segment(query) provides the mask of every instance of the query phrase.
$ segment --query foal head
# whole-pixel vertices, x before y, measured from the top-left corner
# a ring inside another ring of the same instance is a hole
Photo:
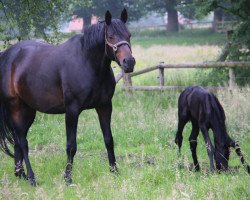
[[[121,14],[121,15],[120,19],[113,19],[112,21],[112,16],[109,11],[106,12],[105,17],[105,50],[108,57],[112,60],[116,61],[121,68],[127,73],[133,71],[135,63],[135,59],[132,55],[130,40],[131,35],[127,28],[125,24],[127,20],[127,13],[126,9],[124,9]]]
[[[228,163],[230,151],[229,153],[229,146],[227,145],[225,145],[220,147],[215,147],[215,151],[214,156],[216,164],[216,168],[217,170],[221,170],[225,171],[228,170]]]

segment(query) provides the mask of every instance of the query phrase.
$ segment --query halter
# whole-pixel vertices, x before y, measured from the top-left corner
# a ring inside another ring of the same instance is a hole
[[[116,55],[116,53],[119,47],[123,45],[128,45],[129,48],[132,53],[130,44],[126,41],[125,40],[118,42],[114,44],[110,43],[107,38],[107,30],[105,25],[105,52],[106,56],[108,56],[107,51],[106,45],[107,45],[113,49],[113,52],[115,60],[118,62]]]

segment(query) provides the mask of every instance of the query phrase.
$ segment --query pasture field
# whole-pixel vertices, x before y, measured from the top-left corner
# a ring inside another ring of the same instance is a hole
[[[190,123],[184,130],[184,137],[181,157],[177,158],[177,147],[174,142],[177,125],[177,103],[179,92],[175,91],[155,92],[135,92],[129,95],[121,91],[121,81],[117,86],[113,101],[112,130],[115,143],[115,150],[119,171],[118,176],[109,172],[107,155],[97,117],[94,110],[83,111],[79,119],[77,140],[78,148],[73,167],[73,185],[66,186],[63,177],[66,161],[64,115],[49,115],[38,113],[35,122],[29,132],[28,137],[30,148],[30,159],[37,178],[38,187],[31,187],[27,181],[17,179],[14,175],[14,167],[13,160],[0,152],[0,199],[145,199],[250,199],[249,177],[233,149],[229,161],[230,170],[226,173],[209,173],[209,162],[202,136],[199,135],[197,153],[201,168],[201,172],[193,172],[192,167],[192,160],[188,140],[191,129]],[[214,38],[221,37],[220,41],[224,40],[224,35],[217,35],[206,38],[207,42],[193,42],[189,44],[181,45],[173,42],[174,38],[170,38],[171,42],[153,43],[147,46],[142,46],[138,38],[134,38],[132,48],[137,61],[136,69],[157,64],[160,60],[171,63],[212,61],[217,57],[221,47],[217,45]],[[227,118],[226,122],[229,134],[233,139],[238,140],[245,155],[246,159],[250,163],[250,100],[249,86],[239,91],[230,92],[226,90],[221,90],[216,93],[224,108]],[[196,77],[195,71],[182,69],[165,72],[167,83],[183,85],[198,84],[200,79],[210,77]],[[158,84],[157,72],[134,78],[133,83],[149,85]],[[176,40],[184,40],[188,35],[182,34]],[[120,68],[115,67],[113,72],[118,73]]]

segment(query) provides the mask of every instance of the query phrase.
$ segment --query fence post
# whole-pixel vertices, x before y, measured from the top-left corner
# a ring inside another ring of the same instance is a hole
[[[122,71],[123,75],[123,86],[125,90],[125,91],[129,92],[132,86],[132,81],[131,77],[129,73],[124,73],[126,72]]]
[[[164,86],[164,68],[159,67],[159,76],[160,82],[160,86]]]
[[[229,89],[232,90],[235,86],[235,76],[233,68],[229,68],[229,80],[228,85],[229,83]]]

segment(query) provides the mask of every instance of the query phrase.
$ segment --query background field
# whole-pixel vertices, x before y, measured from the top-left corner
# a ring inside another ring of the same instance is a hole
[[[198,150],[198,156],[201,166],[201,172],[192,172],[192,162],[188,139],[191,129],[190,124],[184,129],[184,140],[181,158],[177,159],[177,149],[174,140],[177,124],[177,100],[180,92],[169,91],[161,92],[138,92],[128,95],[121,90],[122,83],[118,83],[113,100],[113,106],[112,129],[115,142],[115,149],[119,171],[119,175],[114,175],[109,172],[107,156],[97,116],[94,110],[82,111],[78,126],[78,151],[75,157],[73,172],[74,183],[67,188],[62,177],[66,161],[64,115],[47,115],[38,113],[36,120],[30,130],[28,137],[30,148],[30,159],[37,178],[38,184],[36,188],[31,187],[27,182],[16,178],[13,173],[13,160],[0,152],[0,199],[246,199],[250,199],[249,177],[240,163],[239,159],[232,150],[229,163],[230,169],[228,173],[212,174],[208,173],[209,165],[203,138],[199,135]],[[207,31],[193,33],[189,31],[174,35],[165,35],[161,32],[154,35],[144,33],[132,40],[133,52],[137,61],[136,69],[154,65],[161,61],[168,63],[182,63],[212,61],[218,56],[225,38],[223,34],[211,34]],[[226,90],[217,92],[218,97],[224,107],[227,118],[227,126],[229,135],[240,142],[241,148],[246,155],[246,159],[250,162],[250,101],[249,86],[240,91],[230,92]],[[210,80],[205,71],[200,72],[182,69],[166,71],[166,79],[169,84],[189,85],[198,84],[205,79]],[[157,72],[134,78],[133,84],[158,85]],[[113,64],[115,73],[121,70]]]

